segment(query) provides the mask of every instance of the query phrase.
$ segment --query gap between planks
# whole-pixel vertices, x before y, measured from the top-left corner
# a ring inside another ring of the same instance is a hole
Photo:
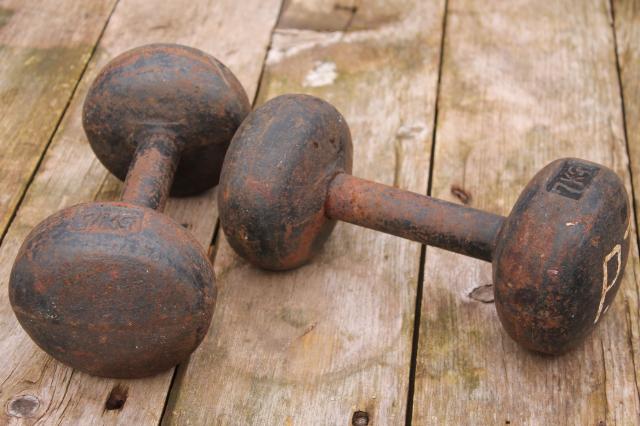
[[[427,246],[422,245],[420,255],[420,262],[416,296],[414,319],[414,326],[412,340],[412,344],[407,401],[405,417],[405,425],[412,425],[413,413],[413,408],[415,389],[415,379],[419,341],[420,324],[424,286],[425,267]],[[444,53],[449,0],[444,0],[444,8],[442,20],[442,27],[439,56],[438,70],[436,88],[436,95],[434,103],[434,114],[430,156],[429,157],[429,169],[426,193],[428,196],[432,196],[432,186],[438,125],[438,121],[439,101],[441,93],[441,83]]]

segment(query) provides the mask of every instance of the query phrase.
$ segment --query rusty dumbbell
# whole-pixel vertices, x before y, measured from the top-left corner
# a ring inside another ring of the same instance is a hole
[[[121,180],[126,178],[121,202],[100,202],[76,205],[54,214],[35,227],[23,243],[11,273],[9,292],[12,306],[21,325],[39,346],[58,360],[90,374],[111,377],[138,377],[151,375],[171,367],[187,358],[204,337],[211,321],[216,295],[213,270],[203,248],[184,228],[161,213],[170,192],[175,195],[195,194],[217,184],[224,154],[235,131],[251,108],[242,86],[228,69],[214,58],[194,49],[175,45],[148,45],[122,54],[104,68],[91,86],[84,104],[83,125],[92,148],[102,163]]]
[[[562,353],[578,343],[591,331],[612,302],[620,283],[629,248],[630,209],[625,189],[617,175],[606,167],[578,159],[558,159],[542,169],[525,188],[509,216],[504,217],[357,178],[351,176],[352,148],[349,129],[342,115],[327,102],[305,95],[285,95],[271,100],[250,114],[233,138],[223,166],[218,196],[221,224],[231,246],[242,256],[261,268],[284,270],[301,266],[317,253],[333,229],[337,219],[492,262],[496,308],[506,331],[518,342],[528,349],[551,354]]]

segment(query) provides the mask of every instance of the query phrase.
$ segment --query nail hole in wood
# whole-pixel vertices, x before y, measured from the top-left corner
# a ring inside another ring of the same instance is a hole
[[[111,391],[105,403],[105,410],[118,410],[122,409],[127,399],[128,393],[128,389],[119,384],[117,384]]]
[[[350,13],[354,14],[357,12],[358,8],[357,6],[349,6],[337,4],[334,5],[334,10],[338,10],[350,12]]]
[[[369,423],[369,416],[367,412],[361,411],[357,411],[353,413],[352,421],[352,425],[355,426],[367,426]]]

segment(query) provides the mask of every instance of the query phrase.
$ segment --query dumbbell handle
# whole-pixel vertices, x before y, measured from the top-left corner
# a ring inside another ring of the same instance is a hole
[[[501,216],[426,196],[358,178],[345,173],[340,173],[334,177],[330,185],[325,206],[325,214],[330,218],[347,222],[429,245],[449,250],[486,261],[491,261],[497,235],[505,218]]]
[[[121,197],[122,201],[154,209],[161,212],[166,204],[180,157],[180,150],[174,136],[170,133],[160,131],[146,134],[140,136],[136,151],[126,177]]]

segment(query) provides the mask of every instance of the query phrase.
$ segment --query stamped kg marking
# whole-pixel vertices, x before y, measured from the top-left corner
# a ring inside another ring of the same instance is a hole
[[[580,199],[583,194],[589,186],[594,177],[598,174],[599,168],[595,166],[573,160],[567,160],[563,165],[561,169],[548,183],[546,188],[548,192],[553,192],[568,198],[576,200]]]
[[[71,228],[75,231],[85,231],[90,230],[94,232],[121,233],[121,232],[134,233],[140,231],[142,224],[143,212],[136,210],[129,211],[124,209],[107,206],[105,206],[100,210],[93,210],[80,212],[72,223]]]

